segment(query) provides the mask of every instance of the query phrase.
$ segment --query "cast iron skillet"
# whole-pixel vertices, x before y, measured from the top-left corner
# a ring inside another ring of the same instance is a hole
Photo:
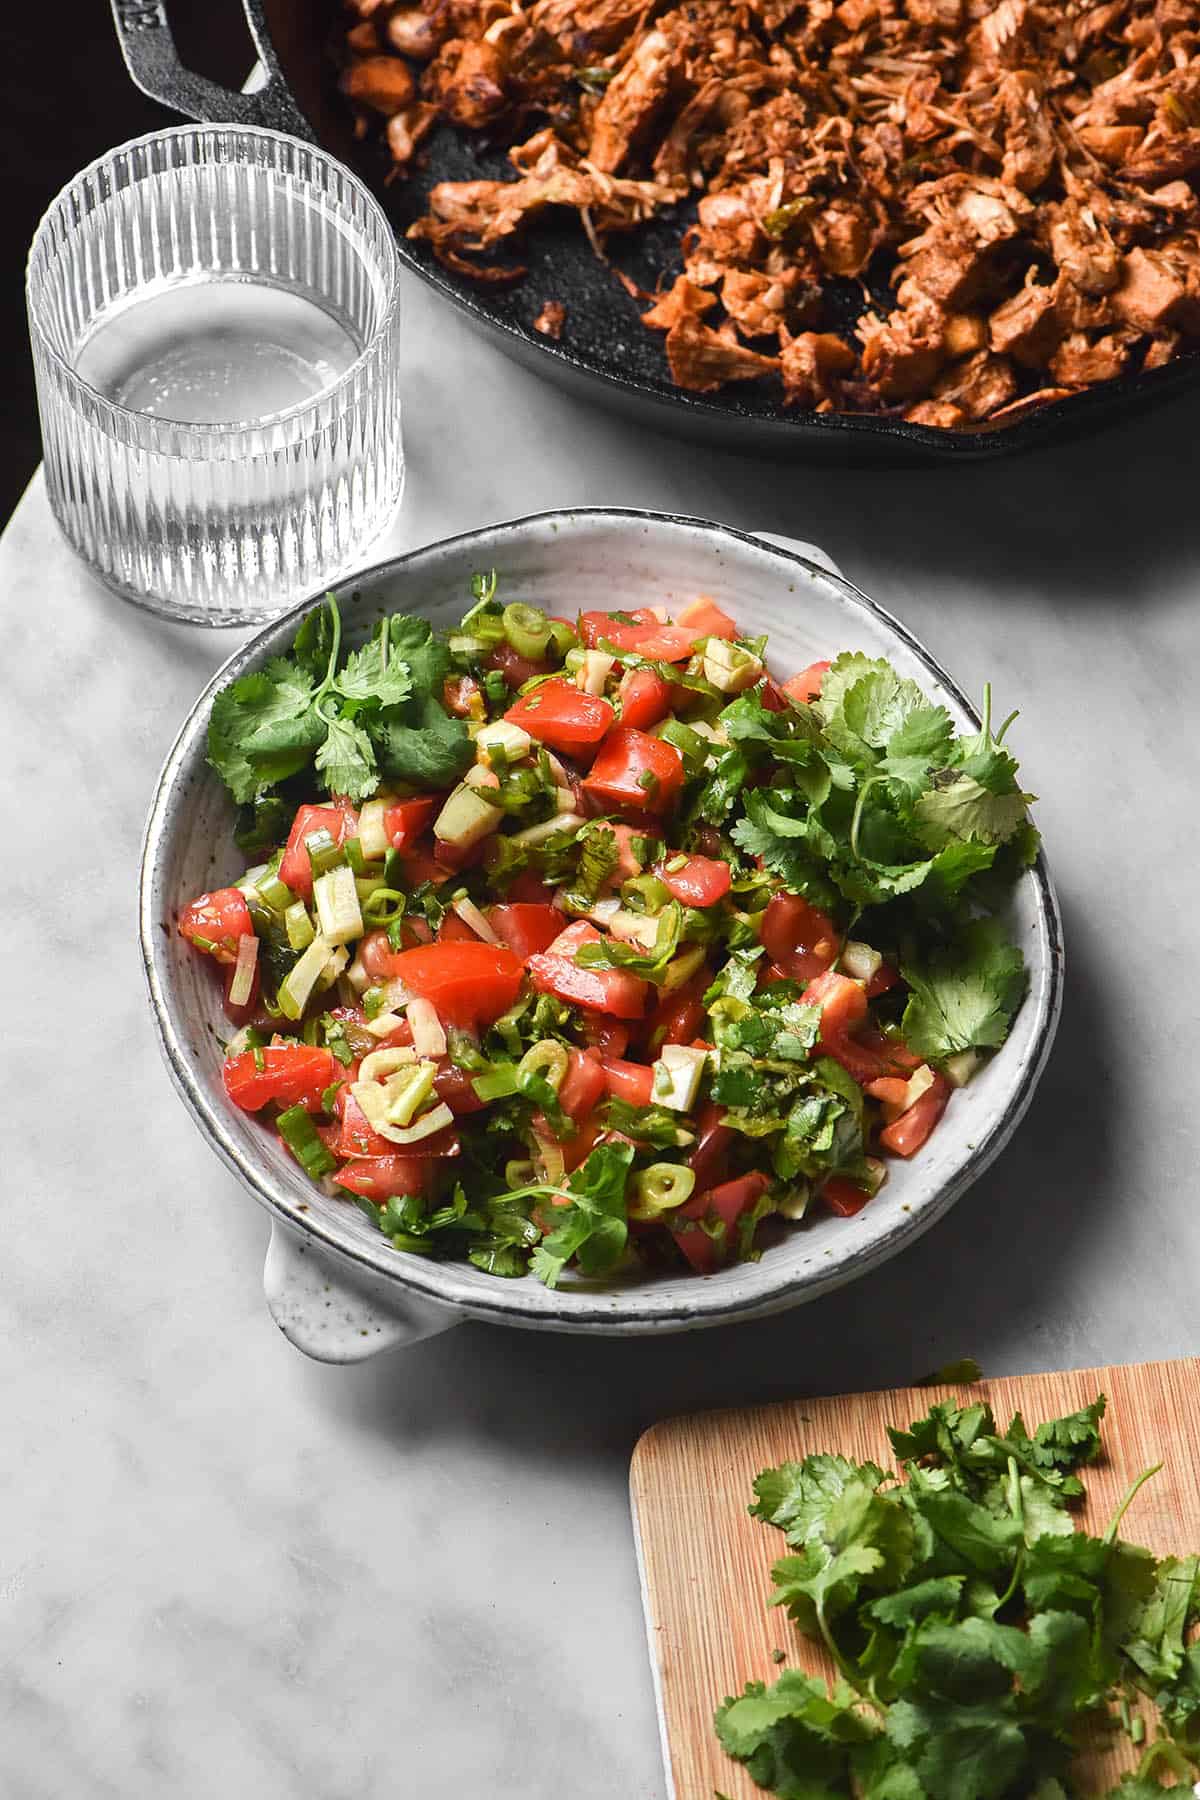
[[[242,0],[267,85],[251,95],[231,92],[183,67],[172,37],[164,0],[111,0],[124,57],[135,83],[151,97],[195,119],[261,124],[319,142],[369,181],[395,222],[402,260],[520,363],[633,419],[713,444],[777,456],[831,454],[840,460],[972,460],[1025,449],[1091,426],[1194,384],[1200,375],[1200,350],[1161,369],[1101,384],[998,430],[975,433],[944,431],[865,415],[821,415],[783,406],[776,382],[745,383],[713,396],[690,395],[670,383],[660,335],[641,326],[635,302],[594,255],[575,221],[542,225],[531,234],[521,254],[529,275],[507,291],[477,286],[441,268],[424,245],[407,241],[403,230],[424,211],[427,191],[437,180],[501,176],[510,168],[501,149],[472,149],[460,135],[442,127],[428,140],[425,165],[412,179],[384,184],[391,163],[380,141],[356,142],[337,90],[331,49],[342,13],[338,0]],[[613,243],[614,258],[646,289],[678,268],[677,221],[652,223],[627,244]],[[567,306],[567,325],[557,344],[534,331],[533,321],[551,298]]]

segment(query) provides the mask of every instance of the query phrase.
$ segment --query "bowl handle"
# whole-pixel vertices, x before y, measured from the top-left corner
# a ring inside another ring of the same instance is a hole
[[[752,535],[767,543],[776,545],[792,553],[803,557],[844,580],[844,573],[827,553],[819,547],[811,543],[774,532],[755,530]]]
[[[356,1277],[322,1251],[311,1239],[298,1237],[273,1221],[263,1274],[264,1293],[270,1315],[287,1340],[304,1354],[324,1363],[352,1364],[430,1337],[461,1323],[464,1315],[451,1307],[385,1289],[367,1277]]]

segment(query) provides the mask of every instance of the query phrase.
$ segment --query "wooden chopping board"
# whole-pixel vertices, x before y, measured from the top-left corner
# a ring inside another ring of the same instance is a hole
[[[906,1426],[939,1399],[954,1395],[989,1401],[1002,1429],[1018,1409],[1029,1427],[1083,1407],[1102,1391],[1108,1396],[1103,1459],[1083,1472],[1088,1501],[1078,1517],[1089,1530],[1102,1531],[1134,1476],[1160,1460],[1164,1469],[1140,1493],[1125,1520],[1125,1536],[1162,1554],[1200,1548],[1200,1358],[990,1380],[949,1388],[905,1388],[695,1415],[662,1422],[640,1438],[631,1463],[631,1496],[669,1793],[676,1800],[712,1800],[715,1790],[733,1800],[762,1800],[763,1792],[720,1747],[711,1724],[715,1707],[753,1678],[772,1683],[781,1671],[771,1652],[783,1649],[787,1665],[830,1676],[831,1666],[778,1609],[767,1608],[771,1564],[788,1550],[780,1531],[748,1516],[753,1480],[759,1470],[821,1450],[894,1467],[886,1425]],[[1089,1788],[1103,1793],[1137,1758],[1128,1741],[1089,1752],[1079,1773]]]

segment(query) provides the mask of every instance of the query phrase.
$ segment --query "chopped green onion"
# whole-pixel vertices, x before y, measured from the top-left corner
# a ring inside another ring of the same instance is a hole
[[[544,1080],[557,1092],[566,1076],[568,1065],[568,1054],[564,1045],[554,1039],[542,1039],[536,1043],[525,1053],[518,1066],[517,1073],[519,1078],[536,1076]]]
[[[511,1064],[497,1064],[487,1072],[473,1077],[472,1086],[477,1097],[485,1103],[517,1094],[520,1090],[515,1066]]]
[[[305,836],[304,842],[314,877],[318,877],[334,866],[344,863],[346,859],[343,847],[335,844],[332,835],[327,829],[323,827]]]
[[[402,919],[407,905],[407,896],[399,890],[385,886],[375,887],[369,896],[362,898],[362,908],[364,923],[369,927],[378,927],[391,924],[395,920]]]
[[[379,986],[374,986],[366,990],[362,996],[362,1009],[366,1019],[371,1020],[378,1016],[384,1009],[387,1003],[387,990]]]
[[[515,601],[504,607],[502,617],[504,635],[514,651],[531,660],[541,660],[551,640],[551,630],[545,614],[541,609]]]
[[[505,1163],[504,1174],[505,1185],[510,1189],[524,1188],[534,1181],[537,1169],[531,1160],[510,1160]]]
[[[564,620],[548,619],[550,634],[550,647],[561,662],[570,651],[578,646],[579,640],[577,634]]]
[[[359,837],[355,836],[347,839],[342,846],[346,860],[356,876],[363,876],[367,874],[367,859],[363,851],[361,842]]]
[[[633,1180],[634,1200],[628,1211],[629,1218],[644,1222],[652,1221],[665,1212],[684,1204],[691,1196],[695,1187],[695,1172],[684,1164],[672,1163],[656,1163],[635,1175]]]
[[[295,897],[291,889],[279,879],[278,874],[273,870],[269,870],[254,883],[257,894],[262,903],[271,912],[277,914],[285,913]]]
[[[653,914],[659,912],[671,898],[668,888],[656,877],[648,873],[626,879],[621,886],[621,903],[632,912],[643,914]]]
[[[677,718],[669,718],[656,728],[655,735],[672,745],[680,754],[684,764],[685,775],[690,778],[702,773],[710,748],[700,733]]]
[[[297,900],[285,910],[284,922],[290,947],[297,952],[303,951],[313,942],[315,931],[309,912],[303,900]]]
[[[337,1168],[337,1160],[323,1142],[304,1107],[297,1104],[279,1115],[277,1125],[281,1137],[311,1179],[318,1179]]]
[[[468,662],[476,662],[487,654],[488,644],[482,637],[462,633],[450,635],[447,644],[448,649],[452,657]]]

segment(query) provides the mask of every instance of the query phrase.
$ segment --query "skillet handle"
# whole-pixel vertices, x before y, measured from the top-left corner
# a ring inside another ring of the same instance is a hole
[[[170,27],[165,0],[111,0],[114,23],[124,60],[135,85],[149,97],[195,120],[268,127],[314,142],[314,133],[292,98],[270,43],[261,36],[248,16],[248,25],[267,80],[251,93],[236,92],[186,68],[179,55]]]

